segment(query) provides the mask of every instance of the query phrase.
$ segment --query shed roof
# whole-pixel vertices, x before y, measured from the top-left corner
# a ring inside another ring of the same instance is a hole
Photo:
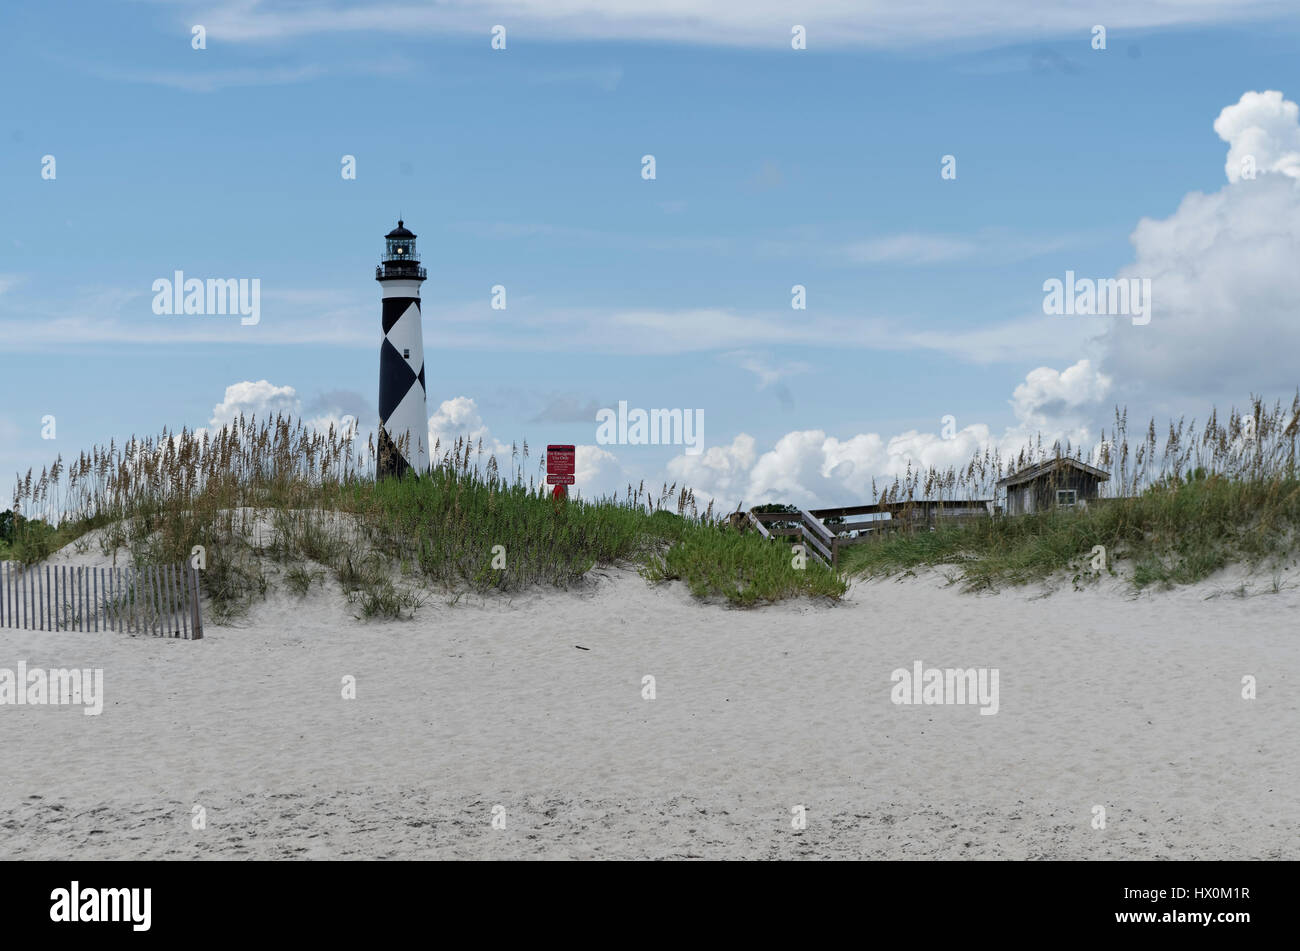
[[[1059,457],[1027,467],[1018,472],[998,481],[997,485],[1009,487],[1033,480],[1068,465],[1079,470],[1094,476],[1102,481],[1109,480],[1110,474],[1106,471],[1076,459],[1067,457]]]

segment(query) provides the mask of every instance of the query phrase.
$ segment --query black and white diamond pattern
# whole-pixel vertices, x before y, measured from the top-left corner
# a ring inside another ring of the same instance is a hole
[[[380,423],[378,472],[379,476],[400,475],[409,467],[422,474],[429,468],[428,423],[420,303],[418,297],[385,297],[383,301],[384,340],[381,345],[379,405]]]

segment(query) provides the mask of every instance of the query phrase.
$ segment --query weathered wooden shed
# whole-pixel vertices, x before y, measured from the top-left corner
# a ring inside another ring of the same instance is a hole
[[[1030,466],[997,482],[999,489],[1006,488],[1006,515],[1019,515],[1045,511],[1056,507],[1086,504],[1086,500],[1098,498],[1101,483],[1109,479],[1109,472],[1072,458],[1063,457]]]

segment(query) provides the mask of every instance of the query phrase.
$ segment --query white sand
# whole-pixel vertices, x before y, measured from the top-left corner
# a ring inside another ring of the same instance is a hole
[[[0,857],[51,858],[580,858],[1300,858],[1298,588],[1214,598],[1235,580],[1131,599],[1118,588],[962,595],[935,573],[908,580],[858,583],[843,605],[797,603],[746,611],[695,603],[680,584],[652,589],[632,571],[598,571],[580,592],[539,591],[512,599],[432,600],[409,622],[358,623],[335,586],[315,587],[305,599],[277,592],[236,627],[208,626],[206,640],[192,642],[127,636],[0,630],[0,667],[103,667],[107,702],[99,718],[72,708],[0,706]],[[1001,712],[982,717],[975,706],[898,706],[890,702],[890,672],[918,660],[937,667],[998,667]],[[1240,698],[1242,675],[1258,678],[1258,700]],[[341,699],[343,676],[357,677],[357,700]],[[807,828],[792,830],[790,808],[807,808]],[[190,828],[194,804],[206,808],[206,830]],[[657,699],[642,699],[642,676],[656,677]],[[492,829],[492,808],[505,807],[506,829]],[[1090,826],[1097,804],[1106,807],[1106,829]],[[95,551],[59,560],[106,563]]]

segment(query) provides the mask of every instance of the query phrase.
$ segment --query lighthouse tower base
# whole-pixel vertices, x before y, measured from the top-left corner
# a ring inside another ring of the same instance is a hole
[[[378,478],[402,477],[411,466],[402,455],[397,446],[388,433],[386,428],[381,425],[379,431],[377,443],[376,473]]]

